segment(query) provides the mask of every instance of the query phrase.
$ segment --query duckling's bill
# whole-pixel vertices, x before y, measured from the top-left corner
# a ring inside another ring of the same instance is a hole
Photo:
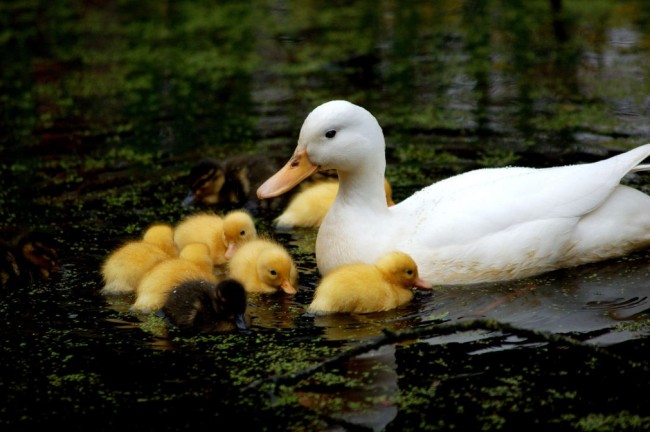
[[[290,160],[275,174],[264,182],[257,190],[257,195],[259,199],[274,198],[287,192],[297,185],[303,180],[315,173],[319,168],[319,166],[311,162],[305,149],[297,149]]]
[[[425,281],[419,277],[417,277],[414,282],[414,287],[417,288],[427,290],[431,290],[433,286],[431,283]]]

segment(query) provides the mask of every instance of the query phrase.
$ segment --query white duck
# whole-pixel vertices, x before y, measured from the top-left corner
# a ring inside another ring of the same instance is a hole
[[[335,100],[315,108],[304,121],[295,152],[287,164],[258,188],[259,198],[271,198],[286,192],[318,169],[336,169],[340,180],[339,191],[317,234],[316,257],[319,270],[324,276],[338,266],[356,261],[371,263],[387,252],[397,249],[411,255],[417,263],[421,278],[432,284],[462,284],[523,278],[553,270],[616,257],[650,245],[650,197],[639,191],[620,184],[622,177],[631,172],[650,170],[650,165],[640,165],[650,154],[650,143],[605,160],[593,163],[540,169],[516,167],[475,170],[449,178],[426,187],[391,208],[387,206],[383,182],[386,163],[383,132],[376,119],[365,109],[345,101]]]

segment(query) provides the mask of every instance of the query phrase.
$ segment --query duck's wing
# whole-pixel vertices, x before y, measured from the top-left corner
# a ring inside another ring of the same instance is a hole
[[[622,177],[632,171],[647,169],[647,165],[639,165],[650,153],[650,143],[608,159],[593,163],[540,169],[528,168],[500,168],[476,170],[435,183],[389,209],[398,218],[411,220],[410,229],[419,231],[419,237],[432,246],[461,243],[510,228],[516,225],[545,220],[577,219],[601,206],[619,184]]]

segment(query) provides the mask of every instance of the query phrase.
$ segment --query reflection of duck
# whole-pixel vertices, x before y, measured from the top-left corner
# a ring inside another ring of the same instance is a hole
[[[439,284],[470,283],[521,278],[564,267],[568,267],[618,256],[650,245],[650,197],[637,190],[620,184],[621,178],[631,172],[649,170],[650,166],[639,164],[650,155],[650,144],[596,163],[540,169],[515,167],[475,170],[433,184],[391,207],[387,207],[382,184],[386,164],[384,137],[377,120],[365,109],[345,101],[331,101],[320,106],[310,113],[302,127],[297,148],[289,163],[257,190],[260,198],[274,197],[289,190],[317,169],[337,169],[340,187],[334,203],[320,226],[316,243],[316,257],[320,272],[325,275],[340,265],[360,261],[371,263],[390,250],[398,249],[408,253],[416,260],[422,279]]]
[[[228,279],[215,283],[202,279],[184,281],[179,285],[173,288],[163,306],[162,310],[169,321],[181,330],[201,333],[228,332],[238,329],[243,330],[249,329],[244,316],[247,304],[246,292],[243,286],[236,280]]]
[[[177,251],[173,241],[173,227],[168,224],[161,223],[152,225],[145,230],[141,240],[127,242],[112,252],[105,260],[100,270],[105,284],[100,293],[106,295],[113,295],[130,293],[135,291],[143,275],[157,264],[167,259],[177,256]]]
[[[17,241],[0,244],[0,281],[2,287],[14,288],[28,285],[37,280],[48,280],[53,273],[59,272],[57,252],[58,244],[51,235],[40,231],[30,231],[20,236]]]
[[[190,243],[199,242],[205,243],[209,246],[211,258],[215,266],[222,266],[232,254],[239,244],[257,236],[254,221],[246,211],[236,210],[229,213],[223,218],[215,213],[209,212],[199,212],[187,216],[177,224],[174,235],[174,241],[179,249]]]
[[[178,257],[165,260],[154,267],[143,276],[136,290],[136,301],[132,306],[132,310],[147,313],[155,311],[162,307],[169,293],[176,286],[185,281],[195,279],[204,279],[211,282],[216,282],[218,278],[212,273],[213,267],[208,246],[203,243],[191,243],[182,248]]]
[[[401,252],[392,252],[380,258],[375,265],[361,263],[344,265],[335,269],[322,279],[315,291],[313,300],[308,309],[309,313],[322,314],[340,312],[363,313],[386,311],[400,306],[412,300],[413,296],[412,288],[417,287],[430,290],[431,286],[419,278],[417,266],[410,256]]]
[[[275,225],[280,228],[303,227],[318,227],[321,223],[335,199],[339,185],[337,180],[329,180],[311,183],[296,193],[291,199],[285,210],[274,221]],[[387,203],[389,206],[394,205],[392,198],[392,189],[390,184],[387,179],[384,179],[384,184]]]
[[[291,256],[283,246],[276,242],[269,239],[258,238],[247,242],[240,246],[228,263],[229,276],[240,281],[248,292],[275,293],[280,289],[288,294],[295,294],[298,276],[296,266]]]
[[[276,171],[278,167],[274,161],[263,155],[238,155],[219,161],[212,158],[203,158],[192,167],[188,177],[190,190],[183,202],[184,207],[197,203],[214,206],[227,207],[244,207],[251,210],[255,210],[259,202],[255,194],[256,189],[262,182]]]

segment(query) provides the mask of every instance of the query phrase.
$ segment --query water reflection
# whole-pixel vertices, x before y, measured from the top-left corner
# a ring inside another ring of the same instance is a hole
[[[344,380],[337,384],[328,384],[320,383],[303,385],[296,393],[300,404],[329,417],[342,426],[352,425],[374,431],[382,431],[397,415],[398,411],[395,400],[399,390],[398,386],[397,367],[395,355],[395,346],[387,345],[354,358],[341,365],[343,370],[340,374]]]
[[[453,322],[461,319],[482,318],[495,319],[525,329],[563,334],[582,334],[591,343],[606,344],[619,342],[643,335],[617,329],[620,323],[643,319],[650,310],[650,266],[647,252],[618,260],[559,271],[542,277],[504,284],[489,284],[470,287],[446,287],[434,292],[433,297],[422,305],[421,312],[425,321],[427,315],[437,319],[442,317]]]

